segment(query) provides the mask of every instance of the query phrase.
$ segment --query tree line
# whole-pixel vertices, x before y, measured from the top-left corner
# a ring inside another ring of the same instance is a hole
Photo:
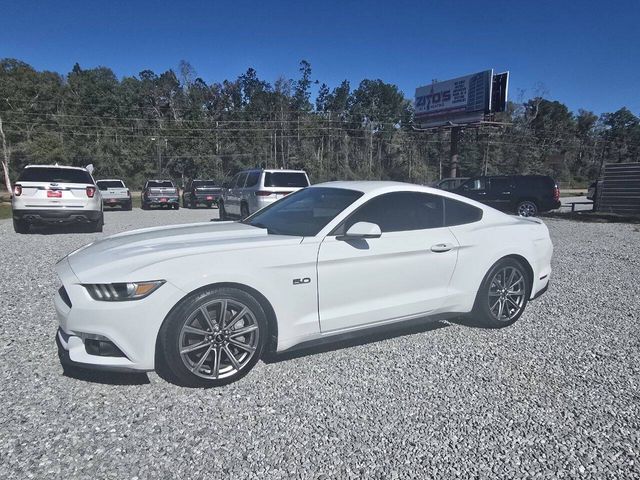
[[[139,188],[146,178],[171,177],[182,183],[191,178],[211,178],[221,181],[244,167],[304,168],[314,183],[337,179],[385,179],[424,183],[448,176],[450,130],[418,131],[412,127],[413,104],[398,87],[378,79],[364,79],[355,87],[346,80],[332,87],[315,79],[308,61],[300,61],[298,79],[279,78],[272,83],[262,79],[252,67],[236,79],[206,83],[188,62],[159,74],[149,70],[120,79],[107,67],[83,69],[77,63],[67,75],[38,70],[17,59],[1,59],[0,64],[0,132],[3,162],[12,181],[27,163],[56,163],[82,166],[94,164],[96,178],[122,178],[133,188]],[[463,129],[459,145],[459,175],[530,173],[550,174],[565,186],[581,185],[597,177],[603,162],[640,162],[640,119],[624,106],[615,112],[598,115],[586,110],[570,111],[565,104],[536,95],[529,99],[509,102],[507,111],[496,115],[496,126]]]

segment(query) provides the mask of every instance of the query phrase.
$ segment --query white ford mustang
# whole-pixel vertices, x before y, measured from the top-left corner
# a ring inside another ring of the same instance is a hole
[[[313,186],[290,195],[240,222],[202,223],[144,229],[110,236],[73,252],[56,264],[62,286],[55,300],[60,326],[57,336],[60,358],[64,366],[141,371],[159,368],[165,378],[181,385],[208,387],[233,382],[246,374],[266,351],[280,351],[355,330],[421,317],[471,314],[474,320],[492,328],[510,325],[520,317],[528,301],[547,290],[553,248],[547,228],[539,219],[513,217],[455,194],[416,185],[388,182],[333,182]]]

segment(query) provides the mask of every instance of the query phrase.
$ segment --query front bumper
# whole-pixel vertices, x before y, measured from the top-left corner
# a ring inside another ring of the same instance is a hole
[[[174,305],[186,294],[169,282],[164,283],[157,291],[145,298],[133,301],[114,302],[98,301],[92,299],[72,270],[66,257],[57,264],[56,269],[64,289],[56,294],[54,300],[59,326],[57,341],[60,351],[61,362],[68,365],[93,369],[127,371],[149,371],[155,369],[155,349],[157,336],[163,321]],[[91,354],[86,342],[93,337],[102,338],[112,343],[123,354],[119,356],[107,356]]]
[[[102,211],[98,210],[60,209],[26,209],[22,210],[13,210],[13,218],[16,220],[23,220],[32,223],[45,223],[49,224],[64,223],[73,223],[94,222],[100,219],[103,215]]]

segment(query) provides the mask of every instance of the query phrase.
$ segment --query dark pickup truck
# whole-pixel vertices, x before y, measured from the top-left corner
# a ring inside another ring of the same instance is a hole
[[[172,180],[146,180],[141,197],[141,206],[143,210],[147,210],[154,206],[165,207],[179,209],[179,194],[177,189]]]
[[[222,188],[216,184],[213,180],[207,180],[195,179],[188,182],[183,191],[182,197],[183,207],[186,208],[197,208],[198,205],[205,205],[209,208],[215,205],[217,207],[220,198],[222,193]]]

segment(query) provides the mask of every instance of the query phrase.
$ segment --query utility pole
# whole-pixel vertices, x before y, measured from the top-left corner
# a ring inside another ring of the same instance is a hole
[[[454,178],[458,176],[458,168],[459,154],[458,145],[461,131],[461,127],[456,126],[451,129],[450,144],[450,177]]]

